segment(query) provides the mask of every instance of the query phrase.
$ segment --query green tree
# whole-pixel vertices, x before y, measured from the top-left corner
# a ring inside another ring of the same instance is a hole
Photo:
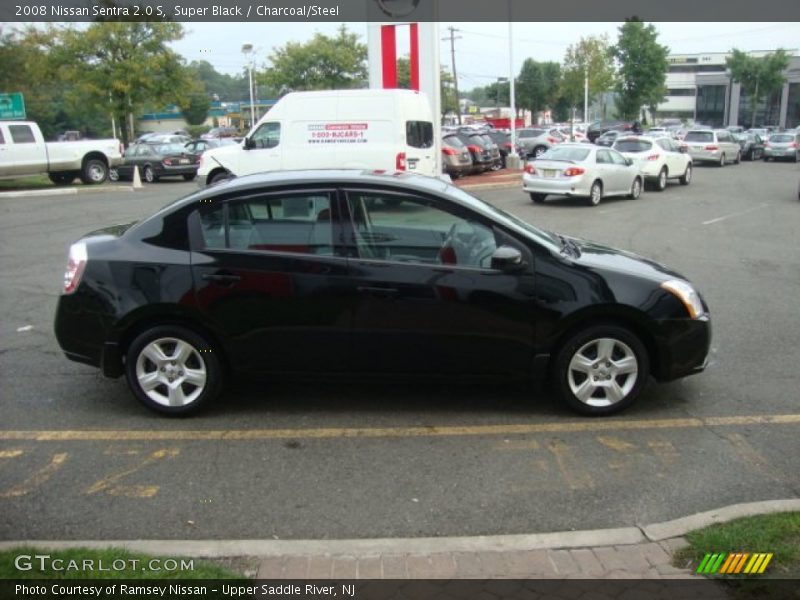
[[[336,36],[330,37],[321,33],[316,33],[313,39],[305,43],[290,42],[274,51],[269,58],[272,66],[262,75],[257,77],[271,89],[311,90],[342,89],[364,87],[367,82],[367,46],[360,42],[358,34],[349,32],[345,25],[341,25]]]
[[[202,82],[194,81],[192,87],[178,103],[185,120],[190,125],[202,125],[206,120],[210,106],[210,99]]]
[[[182,60],[167,44],[182,38],[184,33],[181,24],[165,22],[105,22],[92,24],[84,29],[67,29],[62,32],[63,52],[69,59],[62,64],[68,78],[75,83],[76,91],[86,105],[103,112],[112,111],[120,123],[126,123],[127,127],[121,127],[123,141],[128,142],[134,134],[132,120],[144,107],[186,102],[186,92],[191,86],[191,80]]]
[[[583,105],[586,79],[588,76],[588,93],[590,102],[599,95],[611,89],[614,84],[615,71],[607,35],[582,38],[577,44],[569,46],[565,56],[562,71],[561,94],[570,107],[578,107]]]
[[[195,74],[196,78],[204,84],[206,91],[210,97],[216,97],[222,101],[239,101],[249,97],[248,84],[248,76],[246,71],[240,74],[234,76],[217,72],[209,62],[202,60],[189,63],[188,68]]]
[[[780,90],[786,81],[784,73],[789,63],[789,55],[782,49],[761,58],[751,56],[737,49],[733,49],[730,57],[726,58],[726,63],[731,72],[732,81],[739,82],[751,100],[752,113],[750,126],[755,127],[758,104],[765,98]]]
[[[530,110],[533,114],[535,120],[537,113],[555,105],[559,94],[561,74],[560,64],[553,62],[538,62],[528,57],[523,64],[515,85],[516,104],[518,108]]]
[[[643,106],[647,106],[654,116],[658,104],[663,101],[666,91],[665,85],[668,63],[669,48],[658,43],[658,32],[652,24],[645,25],[642,21],[635,18],[627,20],[619,29],[619,36],[617,44],[611,48],[611,53],[618,63],[618,73],[616,90],[619,94],[617,108],[620,118],[631,120],[638,119]]]

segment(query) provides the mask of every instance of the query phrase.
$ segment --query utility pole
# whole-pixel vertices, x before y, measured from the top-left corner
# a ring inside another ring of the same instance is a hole
[[[451,36],[442,39],[443,41],[449,39],[451,47],[451,59],[454,83],[454,88],[455,92],[457,121],[460,126],[462,122],[461,120],[460,103],[458,88],[458,80],[456,68],[454,43],[456,39],[461,39],[461,36],[456,37],[454,32],[460,31],[452,26],[448,27]]]

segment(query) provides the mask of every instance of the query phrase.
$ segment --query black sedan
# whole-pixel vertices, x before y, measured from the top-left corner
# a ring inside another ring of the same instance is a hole
[[[752,132],[741,132],[743,133],[733,134],[734,138],[738,141],[741,147],[741,158],[745,160],[752,160],[750,161],[760,160],[764,154],[764,142],[759,134]]]
[[[123,180],[132,180],[134,176],[134,169],[139,168],[140,178],[149,183],[157,182],[161,177],[174,176],[181,176],[188,181],[193,180],[196,176],[200,160],[200,154],[190,153],[185,147],[184,143],[142,143],[132,145],[125,151],[123,163],[110,171],[109,177],[112,181]]]
[[[91,233],[71,246],[55,320],[56,339],[69,359],[98,367],[109,377],[125,376],[134,394],[148,407],[172,416],[191,413],[221,393],[224,379],[234,374],[339,373],[468,379],[550,377],[561,399],[574,410],[588,415],[608,415],[629,406],[640,394],[649,375],[664,382],[704,370],[711,337],[708,307],[693,286],[682,276],[654,262],[626,252],[538,229],[441,180],[403,173],[344,171],[287,171],[245,176],[190,194],[139,223],[112,227]],[[402,200],[402,210],[386,208]]]

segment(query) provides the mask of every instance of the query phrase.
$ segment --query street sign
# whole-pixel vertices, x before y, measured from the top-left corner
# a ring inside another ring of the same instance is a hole
[[[0,94],[0,119],[11,120],[26,118],[26,114],[23,95],[22,93],[6,93]]]

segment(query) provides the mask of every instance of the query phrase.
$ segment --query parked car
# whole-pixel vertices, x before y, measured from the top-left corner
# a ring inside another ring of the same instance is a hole
[[[453,178],[457,178],[462,177],[471,173],[473,169],[473,164],[471,154],[465,143],[454,133],[443,136],[442,142],[443,162],[446,173]]]
[[[710,162],[722,167],[731,162],[735,164],[740,163],[742,152],[739,143],[728,130],[721,129],[693,129],[687,133],[682,142],[688,147],[688,151],[695,162]]]
[[[631,132],[633,128],[633,122],[613,120],[611,121],[596,121],[589,126],[586,132],[586,136],[590,142],[595,143],[600,136],[608,131],[614,130],[624,132]]]
[[[487,131],[482,134],[481,135],[490,153],[491,159],[492,159],[491,170],[498,170],[502,168],[502,158],[499,147],[491,137]]]
[[[609,130],[600,136],[596,138],[594,143],[600,146],[611,147],[619,136],[623,135],[623,132],[616,130]]]
[[[200,160],[200,154],[190,154],[182,143],[171,143],[167,144],[153,143],[144,143],[130,146],[125,153],[123,163],[111,171],[110,176],[112,180],[128,180],[133,179],[134,169],[138,167],[142,180],[149,183],[157,182],[161,177],[176,176],[181,176],[188,182],[195,178]]]
[[[758,160],[762,158],[764,154],[764,143],[762,139],[758,134],[750,132],[743,132],[738,134],[734,134],[735,139],[738,141],[741,147],[742,159],[745,160]]]
[[[207,150],[227,145],[233,145],[238,143],[235,138],[226,137],[228,138],[202,139],[196,139],[186,143],[184,146],[186,150],[189,154],[193,154],[200,155]]]
[[[239,135],[239,130],[235,127],[217,127],[210,129],[207,133],[200,135],[201,139],[210,139],[230,137],[234,137]]]
[[[542,203],[548,195],[558,195],[586,198],[590,206],[597,206],[602,198],[614,196],[627,196],[635,200],[640,196],[643,185],[643,176],[640,172],[638,165],[615,150],[586,143],[567,143],[553,148],[537,159],[526,164],[523,174],[523,190],[529,193],[534,203]]]
[[[541,230],[439,179],[419,175],[354,171],[283,171],[240,177],[186,196],[138,223],[111,227],[88,234],[71,246],[55,317],[55,335],[68,359],[100,368],[107,377],[125,376],[134,396],[147,407],[167,415],[187,415],[218,398],[228,380],[247,374],[360,372],[423,377],[525,379],[549,376],[560,398],[571,408],[587,415],[609,415],[630,406],[641,394],[650,375],[663,382],[700,372],[706,367],[711,335],[709,308],[693,285],[680,274],[648,259],[602,245]],[[385,212],[383,200],[399,198],[411,208],[401,214]],[[552,151],[579,150],[592,155],[616,152],[586,145]]]
[[[510,132],[497,130],[490,130],[487,134],[498,147],[501,159],[501,167],[506,168],[508,156],[514,148]]]
[[[145,139],[145,143],[156,144],[184,144],[191,142],[192,138],[188,135],[176,134],[154,134],[156,135],[149,136]]]
[[[800,161],[800,134],[792,132],[785,132],[783,133],[774,133],[770,135],[764,145],[764,160],[768,161],[772,159],[784,158],[792,160],[796,162]]]
[[[678,179],[682,185],[686,185],[690,183],[692,175],[692,159],[686,150],[682,150],[680,145],[670,137],[664,136],[655,139],[645,136],[635,136],[623,135],[618,137],[612,147],[627,158],[632,159],[645,177],[645,181],[652,184],[657,191],[662,191],[666,188],[668,179]]]
[[[554,128],[524,128],[517,131],[517,137],[516,142],[519,155],[524,158],[538,158],[552,147],[567,140]]]
[[[122,146],[118,139],[110,139],[52,142],[45,142],[44,137],[37,123],[30,121],[0,121],[0,179],[11,179],[46,174],[52,182],[58,185],[68,185],[78,177],[87,185],[102,183],[106,181],[110,168],[120,163],[122,159]]]
[[[470,153],[472,162],[472,173],[481,173],[491,169],[494,163],[491,150],[481,134],[477,132],[464,129],[459,129],[455,135],[462,141]]]

